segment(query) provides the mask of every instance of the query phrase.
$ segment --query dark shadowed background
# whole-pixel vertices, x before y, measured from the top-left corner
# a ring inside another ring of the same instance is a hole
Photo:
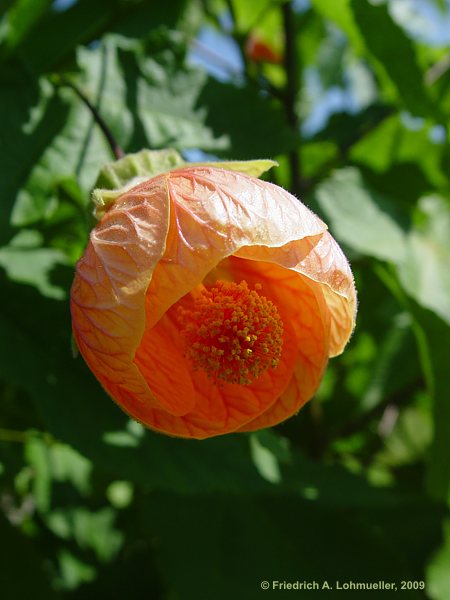
[[[450,4],[440,0],[197,0],[0,0],[0,597],[5,599],[100,598],[142,598],[156,600],[213,600],[288,597],[332,598],[352,593],[336,590],[336,582],[396,582],[400,598],[450,600],[450,203],[449,161],[450,73]],[[266,176],[299,196],[325,220],[351,260],[359,293],[358,326],[344,355],[332,360],[317,397],[293,419],[274,429],[199,442],[169,439],[128,420],[102,390],[80,358],[72,359],[68,297],[75,263],[87,242],[91,209],[89,195],[100,167],[114,156],[86,101],[91,102],[125,152],[173,147],[188,160],[273,158],[281,164]],[[334,590],[264,591],[261,581],[327,582]],[[372,597],[393,595],[378,589]]]

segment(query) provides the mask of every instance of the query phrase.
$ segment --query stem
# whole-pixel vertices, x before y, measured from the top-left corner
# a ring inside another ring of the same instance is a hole
[[[0,428],[0,442],[26,443],[33,438],[40,438],[49,445],[53,444],[56,441],[50,433],[33,430],[23,431],[4,428]]]
[[[285,109],[288,123],[295,136],[299,134],[300,123],[296,111],[296,102],[298,86],[298,68],[295,49],[295,31],[294,14],[292,8],[292,2],[290,1],[283,4],[282,8],[284,35],[285,41],[284,64],[286,76],[285,101]],[[299,195],[302,187],[301,182],[300,156],[297,147],[289,152],[288,156],[291,173],[291,189],[294,194]]]
[[[25,443],[30,437],[28,432],[13,430],[2,428],[0,428],[0,442],[12,442]]]
[[[78,87],[63,76],[58,76],[60,85],[70,87],[77,95],[90,111],[95,121],[102,131],[110,146],[112,152],[115,158],[119,159],[125,156],[124,152],[117,142],[111,131],[101,116],[98,110]]]
[[[432,86],[435,82],[446,74],[450,69],[450,53],[448,53],[434,64],[426,71],[425,76],[425,82],[428,86]]]

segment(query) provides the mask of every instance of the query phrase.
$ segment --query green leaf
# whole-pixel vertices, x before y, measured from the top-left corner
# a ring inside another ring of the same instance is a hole
[[[368,0],[343,0],[338,3],[332,0],[313,0],[312,4],[322,16],[332,21],[345,32],[358,54],[365,54],[374,61],[377,70],[387,77],[396,91],[397,99],[401,102],[414,114],[425,116],[433,114],[434,110],[430,99],[423,85],[423,79],[424,75],[419,67],[413,45],[402,29],[391,19],[386,5],[373,3]]]
[[[399,265],[399,277],[403,286],[410,296],[423,306],[435,312],[450,325],[450,211],[450,205],[444,198],[437,196],[429,196],[421,199],[418,209],[421,221],[415,229],[407,237],[407,248],[403,260]]]
[[[173,28],[191,33],[197,25],[196,11],[184,0],[173,0],[167,3],[155,3],[151,0],[134,0],[128,3],[121,0],[79,0],[64,11],[48,11],[21,46],[21,55],[34,73],[43,73],[61,69],[73,61],[77,46],[88,46],[92,42],[96,42],[109,32],[114,32],[131,38],[146,38],[150,32],[160,28]],[[51,39],[51,43],[43,42]]]
[[[208,80],[203,71],[186,66],[183,61],[185,48],[182,38],[172,34],[151,37],[147,44],[132,42],[118,36],[107,36],[101,45],[93,49],[79,49],[78,62],[83,72],[79,81],[86,95],[92,99],[122,146],[134,151],[139,150],[144,146],[152,148],[201,148],[208,151],[223,149],[228,145],[226,137],[216,138],[206,123],[206,110],[198,106],[198,96]],[[178,52],[169,54],[162,50],[166,44],[172,44]]]
[[[254,464],[261,476],[266,480],[272,483],[279,483],[281,480],[281,475],[279,465],[276,456],[271,451],[271,450],[261,443],[259,436],[253,434],[250,438],[251,451]]]
[[[25,458],[33,470],[32,491],[38,510],[42,513],[47,513],[52,503],[52,496],[54,483],[70,482],[77,490],[81,494],[85,495],[90,489],[90,478],[92,467],[91,463],[68,445],[49,440],[36,434],[29,433],[29,438],[25,446]]]
[[[405,33],[392,19],[389,14],[387,5],[375,4],[366,0],[350,0],[350,6],[362,38],[370,56],[374,58],[378,67],[385,71],[397,91],[398,99],[415,115],[427,116],[433,113],[433,108],[429,97],[423,84],[424,75],[418,65],[413,45]]]
[[[236,161],[210,161],[198,163],[189,163],[189,166],[207,166],[225,169],[242,173],[255,177],[259,177],[273,167],[279,165],[276,161],[265,159],[260,159],[258,160]]]
[[[396,467],[404,465],[413,464],[419,459],[423,459],[433,437],[431,415],[426,409],[418,407],[406,407],[401,413],[391,433],[385,440],[383,450],[376,456],[376,461],[386,465]]]
[[[356,410],[357,414],[372,410],[379,405],[389,396],[401,390],[403,386],[410,385],[417,380],[417,370],[419,366],[416,356],[413,337],[411,331],[411,316],[406,313],[400,313],[395,316],[391,323],[385,317],[377,327],[383,326],[382,337],[372,346],[374,353],[374,357],[366,366],[368,378],[368,383],[357,395],[360,401]],[[348,377],[349,382],[359,371],[354,365]],[[361,358],[362,351],[359,347],[357,355]],[[365,334],[363,328],[361,335]]]
[[[396,114],[383,120],[378,127],[371,131],[352,147],[350,154],[352,161],[366,165],[378,173],[384,174],[397,164],[405,167],[414,163],[424,173],[428,180],[428,189],[448,186],[447,165],[448,160],[445,155],[445,145],[437,143],[430,142],[431,129],[427,123],[419,121],[416,127],[407,126],[404,117]],[[403,190],[403,181],[399,178],[397,182],[401,195]]]
[[[396,261],[402,259],[405,251],[405,235],[395,218],[395,207],[377,193],[368,188],[357,169],[349,167],[334,172],[332,176],[319,185],[315,193],[320,207],[330,221],[331,229],[338,239],[359,252],[385,260]]]
[[[218,150],[216,154],[234,159],[252,159],[256,156],[262,156],[273,157],[284,152],[298,144],[297,136],[292,133],[287,125],[283,108],[280,104],[261,95],[252,87],[238,87],[232,84],[222,83],[209,79],[199,97],[199,104],[207,111],[206,124],[211,127],[216,136],[225,136],[229,141],[226,147],[226,151]]]
[[[444,532],[444,540],[441,547],[435,554],[428,565],[426,570],[427,590],[428,596],[434,600],[447,600],[450,587],[450,572],[449,568],[450,560],[450,520],[446,519],[443,524]]]
[[[22,187],[18,194],[11,217],[12,225],[22,226],[53,217],[59,205],[59,187],[63,181],[76,177],[77,182],[84,193],[86,203],[100,167],[111,158],[110,150],[103,136],[94,123],[90,112],[80,102],[71,90],[62,90],[58,93],[52,92],[52,96],[40,121],[32,126],[31,138],[39,136],[41,128],[46,126],[47,120],[53,120],[59,129],[52,128],[53,138],[43,151],[41,157],[36,157],[34,166],[26,182],[22,181],[18,182]],[[16,165],[15,170],[23,175],[23,169],[19,170]]]
[[[12,52],[26,37],[32,28],[35,27],[53,1],[49,0],[16,0],[8,11],[2,26],[3,34],[0,38],[0,55],[2,50],[8,54]],[[5,48],[1,48],[4,43]]]
[[[50,529],[56,535],[66,540],[73,539],[81,549],[92,549],[100,562],[106,562],[112,559],[118,552],[123,542],[123,536],[114,526],[116,515],[115,511],[109,507],[92,512],[82,507],[77,508],[57,509],[47,514],[45,518]]]
[[[66,294],[65,290],[52,282],[52,272],[60,266],[66,265],[68,261],[62,252],[56,249],[40,247],[39,235],[35,232],[23,230],[15,236],[9,245],[0,249],[0,266],[4,268],[10,280],[29,284],[37,288],[42,295],[58,299],[64,298]]]
[[[359,138],[365,139],[369,132],[377,128],[377,125],[382,124],[384,120],[392,114],[392,108],[382,104],[378,104],[374,103],[358,113],[350,114],[347,112],[339,112],[331,115],[325,127],[314,136],[314,140],[322,141],[325,145],[332,140],[341,148],[345,150],[353,147]],[[370,154],[367,158],[373,158]]]
[[[30,172],[49,143],[62,126],[67,116],[66,110],[55,97],[45,98],[47,91],[22,68],[16,65],[0,67],[0,78],[2,90],[0,97],[0,111],[9,117],[0,121],[0,145],[9,151],[2,153],[0,168],[0,193],[3,200],[0,215],[0,246],[11,236],[10,223],[12,207]],[[40,211],[46,211],[44,206]]]
[[[129,506],[133,499],[134,491],[134,487],[130,482],[126,481],[113,481],[108,487],[106,491],[106,495],[109,501],[114,508],[119,509],[123,509]]]
[[[312,4],[318,13],[326,19],[334,22],[348,37],[357,50],[360,50],[365,46],[359,30],[356,24],[351,6],[351,0],[342,0],[338,3],[333,0],[312,0]]]
[[[38,510],[43,513],[47,512],[51,503],[51,487],[52,483],[51,472],[48,453],[49,451],[48,446],[43,440],[33,437],[27,443],[25,449],[25,455],[28,462],[31,466],[33,470],[33,485],[32,492]]]
[[[92,582],[96,577],[96,569],[90,565],[85,563],[72,553],[66,550],[61,550],[58,554],[59,575],[56,580],[57,587],[63,590],[74,590],[83,583]]]

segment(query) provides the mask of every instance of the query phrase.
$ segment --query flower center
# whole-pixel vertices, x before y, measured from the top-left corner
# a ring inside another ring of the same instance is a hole
[[[178,319],[186,345],[186,354],[191,360],[195,368],[204,370],[211,379],[228,383],[246,385],[250,384],[270,367],[275,368],[279,363],[283,340],[283,323],[276,306],[264,296],[258,293],[262,288],[261,284],[255,284],[254,290],[250,290],[246,281],[237,284],[219,280],[209,289],[203,289],[195,299],[193,309],[178,308]]]

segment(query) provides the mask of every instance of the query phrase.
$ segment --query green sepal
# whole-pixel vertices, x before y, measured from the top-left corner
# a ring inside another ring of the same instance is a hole
[[[235,171],[255,177],[259,177],[273,167],[278,166],[278,162],[268,159],[256,159],[258,160],[236,161],[223,161],[209,162],[189,163],[189,167],[194,166],[206,166],[220,168],[231,171]]]
[[[114,201],[131,188],[162,173],[186,166],[209,166],[243,173],[251,176],[258,177],[274,166],[278,166],[277,162],[267,159],[240,161],[205,162],[191,163],[186,163],[176,150],[169,149],[163,150],[143,150],[107,164],[100,170],[92,195],[92,200],[94,204],[94,217],[99,221]]]
[[[92,200],[94,204],[94,216],[99,221],[113,202],[128,190],[142,182],[158,175],[186,164],[177,151],[172,149],[156,150],[145,150],[132,154],[103,166],[96,181],[92,195]]]

